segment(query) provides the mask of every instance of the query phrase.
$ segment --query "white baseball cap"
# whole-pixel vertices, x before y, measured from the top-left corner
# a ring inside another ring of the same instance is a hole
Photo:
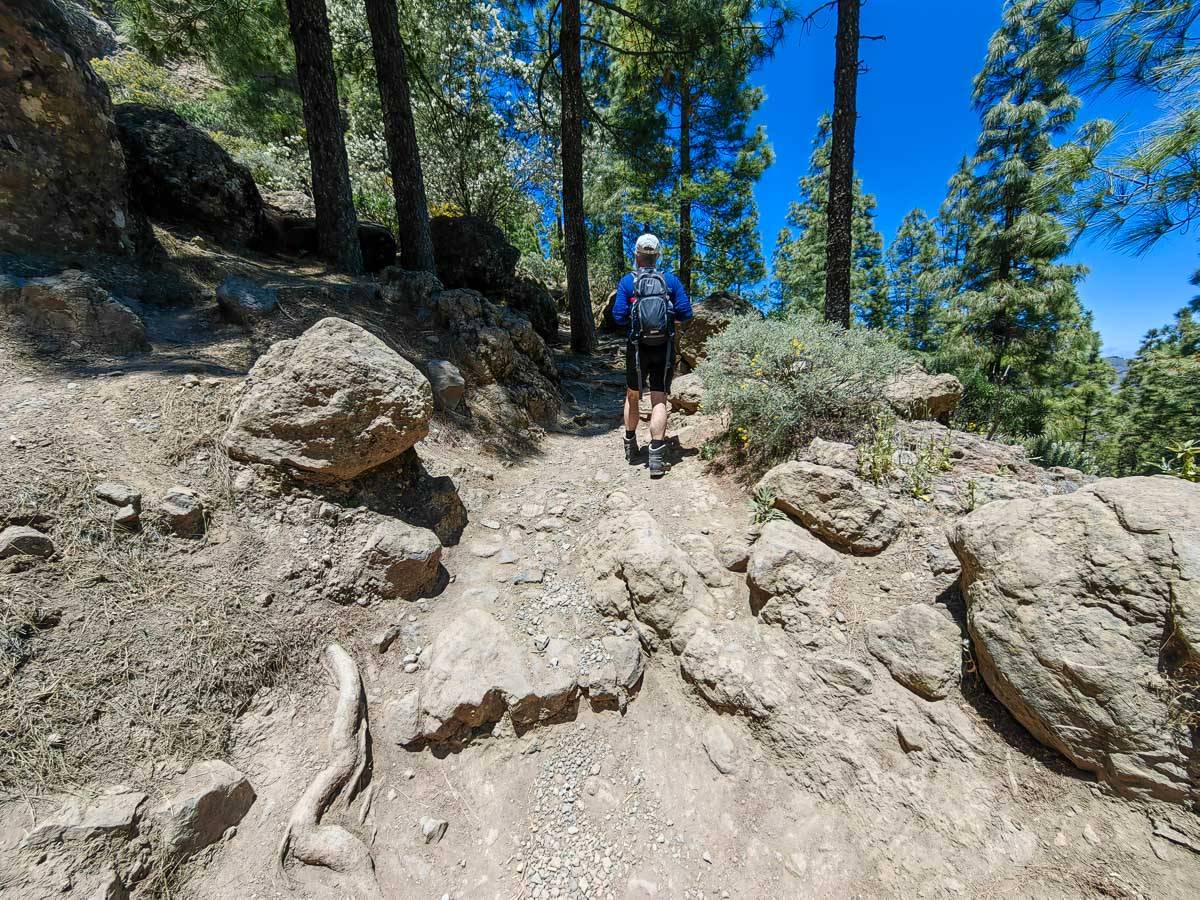
[[[652,234],[647,233],[642,235],[637,239],[635,247],[636,253],[646,255],[652,255],[657,256],[660,252],[660,242],[658,238]]]

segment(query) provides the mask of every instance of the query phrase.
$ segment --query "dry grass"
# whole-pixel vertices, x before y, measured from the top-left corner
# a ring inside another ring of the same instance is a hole
[[[218,546],[163,534],[149,522],[141,533],[129,534],[113,529],[110,508],[91,496],[98,477],[75,456],[39,460],[0,484],[0,507],[50,515],[57,554],[54,561],[0,575],[0,793],[27,795],[104,779],[148,780],[156,763],[172,758],[182,761],[223,755],[233,721],[258,689],[272,682],[302,642],[289,640],[250,599],[257,593],[250,566],[262,553],[259,539],[251,530],[237,529],[229,542]],[[207,480],[228,495],[229,463],[213,444],[229,405],[211,388],[178,389],[193,394],[204,390],[203,400],[169,395],[164,404],[164,430],[171,428],[168,449],[182,459],[208,448]]]

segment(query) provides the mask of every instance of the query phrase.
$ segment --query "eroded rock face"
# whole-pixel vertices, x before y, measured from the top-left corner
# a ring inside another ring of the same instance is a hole
[[[914,604],[902,608],[886,619],[866,623],[867,647],[873,655],[883,663],[896,681],[927,700],[943,699],[959,681],[962,655],[959,628],[947,614],[925,604]]]
[[[762,314],[748,301],[736,295],[721,291],[713,294],[697,302],[694,307],[694,318],[688,322],[679,324],[677,331],[678,354],[688,366],[695,368],[706,355],[705,346],[709,338],[725,329],[736,316],[751,315],[761,318]]]
[[[886,385],[884,393],[889,403],[898,414],[910,419],[931,419],[947,424],[963,395],[963,386],[957,378],[949,374],[931,375],[919,367],[914,367],[894,378]]]
[[[1200,487],[1171,477],[1104,479],[1069,495],[1043,499],[993,502],[957,522],[950,541],[961,562],[968,624],[980,670],[992,691],[1037,738],[1123,792],[1183,802],[1196,800],[1200,751],[1188,729],[1172,723],[1172,698],[1180,692],[1172,677],[1183,664],[1196,662],[1196,610],[1200,604],[1200,560],[1196,536],[1200,531]]]
[[[8,251],[97,252],[127,255],[145,252],[154,244],[148,228],[130,202],[128,177],[107,88],[86,62],[85,54],[69,37],[71,29],[61,10],[52,0],[8,0],[0,24],[0,157],[0,243]]]
[[[710,705],[721,711],[746,715],[754,719],[765,719],[786,702],[788,695],[786,676],[780,671],[771,647],[765,642],[770,635],[749,623],[717,625],[710,622],[699,627],[687,643],[680,657],[680,672]]]
[[[75,270],[67,270],[56,275],[26,279],[0,274],[0,310],[25,332],[37,340],[73,341],[92,351],[115,355],[131,355],[148,351],[150,347],[143,321],[131,308],[113,296],[88,274]]]
[[[70,37],[82,52],[85,59],[90,60],[106,57],[116,52],[118,48],[117,37],[112,27],[105,21],[95,16],[83,5],[67,0],[56,0],[68,25]]]
[[[278,306],[278,293],[272,288],[240,276],[229,276],[221,282],[216,291],[216,300],[223,316],[230,321],[246,325],[269,315]]]
[[[174,111],[140,104],[126,103],[115,106],[115,116],[135,198],[140,207],[152,220],[164,225],[194,227],[218,239],[244,244],[255,241],[263,230],[263,201],[248,169],[237,162],[204,131],[190,124]]]
[[[300,476],[329,481],[352,478],[403,453],[426,435],[433,408],[432,388],[423,374],[384,343],[360,327],[342,319],[325,318],[295,339],[277,342],[255,363],[222,444],[233,458],[288,468]]]
[[[886,548],[903,527],[904,521],[883,493],[848,472],[803,461],[793,461],[776,466],[763,476],[755,489],[770,491],[775,497],[775,507],[793,517],[815,534],[837,547],[859,554],[875,554]]]
[[[499,228],[480,219],[466,216],[460,217],[436,216],[431,219],[430,228],[438,274],[446,288],[470,288],[484,292],[506,289],[510,285],[520,254],[507,240]]]
[[[538,282],[528,278],[517,278],[504,293],[503,298],[509,306],[525,314],[529,319],[536,332],[548,343],[557,343],[559,324],[557,306],[548,289]]]

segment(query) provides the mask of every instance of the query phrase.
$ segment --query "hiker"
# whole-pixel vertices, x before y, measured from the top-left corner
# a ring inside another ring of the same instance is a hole
[[[692,319],[692,306],[681,281],[675,275],[659,270],[660,240],[652,234],[643,234],[635,244],[635,269],[622,277],[617,288],[613,313],[616,322],[630,326],[626,352],[626,396],[624,406],[625,439],[624,446],[627,462],[634,463],[640,455],[636,434],[642,390],[648,386],[651,395],[650,440],[648,456],[651,477],[661,477],[667,469],[664,458],[668,412],[667,400],[674,371],[674,322]]]

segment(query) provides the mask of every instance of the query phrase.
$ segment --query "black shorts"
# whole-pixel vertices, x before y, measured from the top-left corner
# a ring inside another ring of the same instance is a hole
[[[626,360],[626,383],[629,390],[641,391],[648,387],[650,391],[669,393],[674,371],[674,363],[673,340],[664,344],[649,347],[634,343],[627,343]]]

